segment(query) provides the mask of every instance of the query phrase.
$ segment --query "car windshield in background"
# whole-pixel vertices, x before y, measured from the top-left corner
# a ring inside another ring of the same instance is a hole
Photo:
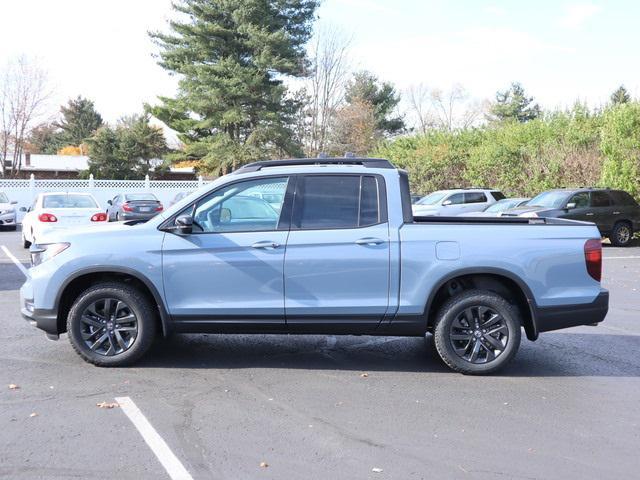
[[[420,205],[433,205],[437,203],[444,198],[447,193],[449,192],[436,191],[426,196],[420,200],[415,204]]]
[[[566,191],[547,191],[549,192],[544,192],[538,195],[525,204],[528,206],[534,206],[550,208],[559,208],[563,205],[567,198],[568,194]]]
[[[88,195],[47,195],[43,197],[43,208],[96,208],[98,207],[94,199]]]
[[[486,208],[484,212],[502,212],[508,209],[513,208],[517,206],[520,200],[511,200],[507,199],[505,200],[501,200]]]
[[[9,203],[9,201],[7,197],[4,193],[0,192],[0,203]]]
[[[128,201],[157,201],[157,198],[152,194],[141,193],[139,194],[126,194],[125,196],[125,200]]]

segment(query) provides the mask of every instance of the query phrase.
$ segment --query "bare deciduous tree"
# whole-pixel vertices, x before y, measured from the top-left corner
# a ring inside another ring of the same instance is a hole
[[[425,133],[432,128],[450,131],[468,128],[476,124],[482,117],[482,112],[486,106],[482,103],[471,99],[462,85],[456,84],[446,92],[440,89],[429,89],[423,84],[419,84],[410,88],[408,92],[409,104],[409,110],[415,118],[416,127],[420,133]]]
[[[349,70],[349,51],[350,41],[344,34],[334,27],[327,27],[318,31],[310,49],[309,56],[311,60],[311,74],[302,92],[303,101],[302,118],[299,123],[300,135],[306,154],[311,157],[326,150],[331,122],[342,102],[344,97],[344,88],[348,78]]]
[[[25,143],[30,130],[45,112],[47,102],[51,96],[51,92],[47,87],[47,73],[35,63],[22,56],[8,63],[0,78],[0,159],[2,163],[1,174],[5,176],[5,164],[10,163],[10,175],[15,176],[20,172]]]

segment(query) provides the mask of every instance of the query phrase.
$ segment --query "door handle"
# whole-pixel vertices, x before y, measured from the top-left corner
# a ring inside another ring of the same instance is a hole
[[[622,212],[616,211],[614,211],[613,213],[614,215],[618,215]]]
[[[595,214],[591,212],[592,213],[586,213],[586,216],[592,216]]]
[[[280,247],[280,244],[272,241],[260,241],[250,245],[253,247],[251,248],[261,249],[272,248],[274,249]]]
[[[367,238],[362,238],[355,241],[356,245],[378,245],[384,243],[384,240],[376,238],[370,237],[365,237]]]

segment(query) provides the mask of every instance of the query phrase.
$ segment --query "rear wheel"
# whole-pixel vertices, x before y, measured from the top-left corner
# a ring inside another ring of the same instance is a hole
[[[442,360],[452,369],[464,374],[491,374],[505,366],[516,355],[521,339],[521,323],[519,312],[501,296],[491,291],[479,290],[469,290],[452,297],[442,306],[437,316],[434,328],[434,338],[437,351]]]
[[[611,234],[609,238],[612,244],[612,245],[621,247],[628,246],[631,241],[633,236],[633,232],[631,227],[628,223],[624,222],[619,222],[615,224]]]
[[[25,237],[24,232],[22,234],[22,238],[23,248],[29,248],[31,246],[31,242],[27,241]]]
[[[140,358],[150,347],[155,337],[156,325],[156,313],[152,305],[146,297],[136,289],[127,284],[103,283],[90,288],[81,294],[72,305],[67,320],[67,329],[72,346],[84,360],[98,366],[111,366],[115,367],[130,365]]]

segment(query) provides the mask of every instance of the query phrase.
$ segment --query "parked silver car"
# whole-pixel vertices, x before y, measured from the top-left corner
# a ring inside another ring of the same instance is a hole
[[[506,198],[486,207],[482,212],[474,212],[461,214],[460,216],[479,217],[500,217],[505,211],[525,205],[531,198]]]
[[[17,201],[10,201],[6,194],[0,191],[0,227],[5,228],[12,230],[16,230],[16,211],[15,206],[17,203]]]
[[[108,201],[109,206],[107,210],[108,221],[139,220],[147,220],[162,212],[164,208],[161,202],[151,193],[132,193],[128,194],[121,194]]]

